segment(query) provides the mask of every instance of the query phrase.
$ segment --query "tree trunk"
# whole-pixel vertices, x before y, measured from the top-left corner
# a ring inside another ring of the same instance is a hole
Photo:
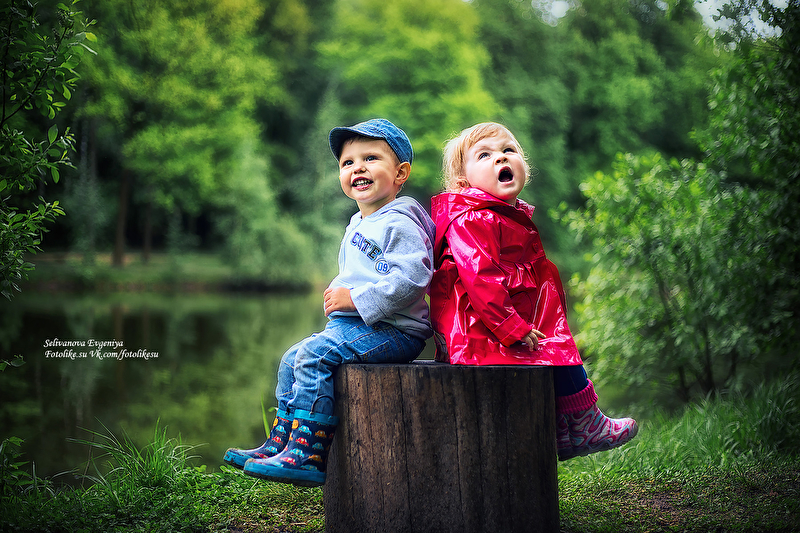
[[[124,266],[125,240],[126,229],[127,209],[130,191],[130,172],[127,168],[122,171],[119,195],[119,200],[114,249],[112,262],[114,266]]]
[[[152,249],[152,198],[149,196],[146,202],[144,226],[144,231],[142,255],[142,260],[144,264],[148,264],[151,257]]]
[[[472,532],[501,531],[505,533],[559,531],[556,470],[555,409],[552,369],[548,367],[520,366],[479,367],[424,362],[401,365],[377,364],[350,364],[341,366],[336,376],[337,412],[341,420],[329,455],[324,497],[326,532]]]

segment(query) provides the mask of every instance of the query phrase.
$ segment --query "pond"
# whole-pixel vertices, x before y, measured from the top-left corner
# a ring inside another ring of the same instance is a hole
[[[216,470],[227,446],[251,447],[263,443],[265,430],[261,409],[273,407],[277,365],[285,348],[325,326],[320,294],[161,294],[143,293],[90,295],[21,293],[12,302],[0,301],[0,359],[8,360],[15,354],[24,355],[25,365],[0,372],[0,438],[16,436],[24,439],[24,459],[35,463],[37,475],[48,477],[82,468],[89,457],[89,447],[69,439],[92,440],[92,431],[129,436],[139,447],[151,441],[157,425],[186,445],[199,445],[192,453],[198,456],[196,462]],[[75,478],[70,474],[56,478],[68,483]]]

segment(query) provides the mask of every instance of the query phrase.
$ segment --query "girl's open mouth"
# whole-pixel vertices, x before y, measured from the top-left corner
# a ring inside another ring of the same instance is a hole
[[[498,176],[498,178],[501,183],[509,182],[513,180],[513,174],[510,168],[506,167],[504,167],[500,172]]]

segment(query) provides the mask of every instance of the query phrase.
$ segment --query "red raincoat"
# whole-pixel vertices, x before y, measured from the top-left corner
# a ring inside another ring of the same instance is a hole
[[[546,258],[537,229],[532,221],[533,207],[519,200],[512,206],[476,188],[469,188],[460,193],[443,193],[432,198],[431,211],[437,229],[434,247],[435,269],[430,289],[431,318],[435,334],[437,361],[476,365],[519,364],[564,366],[583,364],[566,319],[565,293],[556,266]],[[533,327],[547,336],[539,341],[539,350],[530,352],[520,341]]]

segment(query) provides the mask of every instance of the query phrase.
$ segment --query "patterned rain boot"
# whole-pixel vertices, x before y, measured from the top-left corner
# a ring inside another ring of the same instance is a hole
[[[557,452],[559,461],[564,461],[574,457],[577,455],[574,451],[570,437],[568,415],[559,413],[557,416]]]
[[[338,421],[337,417],[297,410],[288,444],[282,452],[268,459],[251,459],[246,462],[244,469],[246,474],[266,480],[311,487],[324,484],[326,477],[325,473],[328,453]]]
[[[242,470],[247,460],[257,458],[259,459],[268,458],[276,455],[284,449],[289,439],[293,420],[287,412],[279,409],[277,412],[272,428],[266,442],[259,447],[254,449],[245,450],[234,448],[229,448],[226,452],[224,458],[224,462]]]
[[[609,450],[629,442],[638,432],[638,426],[635,420],[631,418],[613,419],[604,415],[596,405],[597,397],[590,379],[587,388],[573,395],[557,398],[557,408],[559,415],[566,415],[569,428],[569,435],[572,448],[571,455],[567,453],[559,454],[559,459],[564,460],[577,456],[585,456],[596,452]]]

